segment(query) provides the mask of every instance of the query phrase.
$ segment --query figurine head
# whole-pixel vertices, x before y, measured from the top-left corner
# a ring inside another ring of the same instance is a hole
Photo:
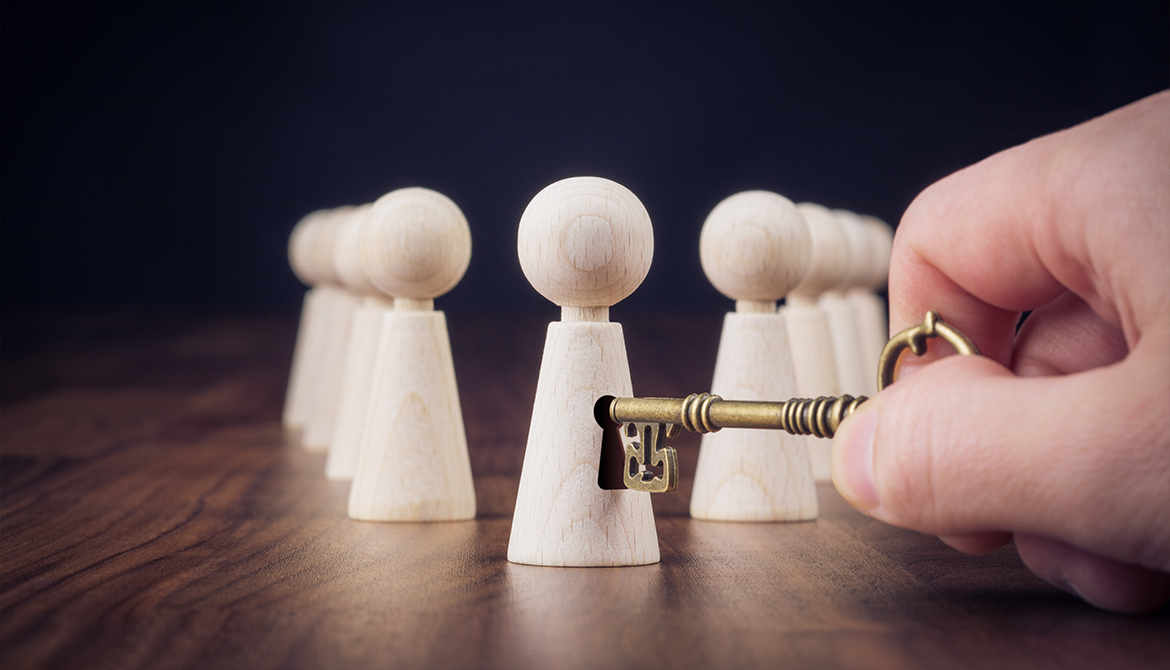
[[[518,235],[518,253],[523,272],[534,288],[545,297],[557,305],[575,307],[609,307],[630,295],[643,281],[649,269],[653,254],[653,232],[647,211],[637,197],[626,188],[612,181],[595,177],[578,177],[559,181],[544,188],[532,200],[521,217]]]
[[[768,191],[748,191],[733,195],[719,203],[707,217],[700,235],[700,260],[707,277],[719,292],[737,301],[775,301],[785,296],[800,280],[807,270],[810,241],[809,231],[795,205],[783,196]]]

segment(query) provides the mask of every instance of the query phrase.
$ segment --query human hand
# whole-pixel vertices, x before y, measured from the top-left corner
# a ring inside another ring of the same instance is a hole
[[[833,481],[853,506],[882,521],[935,535],[969,554],[990,551],[1013,539],[1024,563],[1037,575],[1103,609],[1125,612],[1152,612],[1170,601],[1170,92],[1163,92],[1078,126],[996,154],[929,187],[910,205],[898,228],[891,261],[889,293],[892,332],[918,323],[931,308],[973,340],[986,357],[951,357],[925,366],[944,346],[931,341],[931,353],[920,360],[904,356],[898,382],[867,402],[842,425],[833,443]],[[1020,313],[1034,310],[1016,334]]]

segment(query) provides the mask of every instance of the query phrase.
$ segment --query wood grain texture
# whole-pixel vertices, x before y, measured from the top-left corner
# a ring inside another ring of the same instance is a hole
[[[329,301],[324,296],[326,291],[312,288],[322,280],[313,273],[317,266],[313,261],[316,239],[328,215],[326,210],[318,210],[303,217],[294,228],[290,235],[288,250],[290,266],[300,281],[310,288],[303,300],[301,316],[282,420],[283,427],[293,430],[303,430],[308,415],[311,399],[310,379],[316,375],[314,367],[318,366],[322,323],[321,304]]]
[[[393,310],[393,301],[367,295],[354,315],[347,352],[347,359],[338,404],[336,419],[326,462],[325,477],[334,481],[351,481],[356,471],[367,420],[379,344],[385,315]]]
[[[360,240],[360,260],[366,276],[385,295],[401,298],[430,300],[447,292],[461,280],[470,262],[472,241],[468,222],[460,208],[446,196],[430,189],[411,187],[389,192],[373,203],[362,226]]]
[[[790,296],[787,302],[779,311],[785,320],[792,356],[798,396],[806,398],[831,397],[840,395],[832,338],[827,316],[813,301],[795,296]],[[811,436],[805,436],[814,482],[823,483],[831,482],[831,441]]]
[[[699,246],[701,264],[705,274],[714,287],[728,297],[739,302],[754,301],[772,304],[768,311],[775,311],[774,303],[799,284],[809,267],[812,254],[812,242],[809,229],[797,207],[783,196],[768,191],[747,191],[735,194],[721,201],[708,215],[701,230]]]
[[[870,376],[869,396],[877,393],[878,382],[876,372],[880,359],[880,354],[891,334],[889,330],[888,307],[885,301],[876,293],[887,286],[894,231],[884,222],[872,216],[861,216],[860,220],[870,242],[871,261],[865,285],[851,290],[848,296],[854,306],[858,327],[863,365],[874,372]]]
[[[0,368],[0,665],[7,670],[38,668],[517,668],[641,667],[646,668],[1163,668],[1170,664],[1170,612],[1134,618],[1101,612],[1039,581],[1024,569],[1011,546],[987,556],[964,556],[931,538],[881,524],[851,510],[830,487],[819,486],[819,519],[801,524],[723,524],[690,520],[686,513],[699,441],[691,434],[678,439],[683,480],[679,491],[654,497],[661,563],[613,569],[546,568],[508,563],[505,553],[548,316],[502,318],[451,314],[448,320],[476,484],[477,520],[439,524],[368,524],[346,519],[347,485],[322,479],[324,455],[304,453],[279,425],[296,324],[291,320],[44,316],[33,319],[4,316]],[[720,332],[719,317],[621,314],[634,383],[640,393],[675,397],[701,388],[709,379]]]
[[[347,359],[347,352],[354,315],[360,303],[359,297],[341,288],[331,287],[328,300],[323,311],[322,341],[320,358],[316,363],[316,373],[313,377],[311,406],[302,435],[302,446],[306,451],[327,452],[333,432]]]
[[[814,519],[817,515],[817,501],[806,438],[781,431],[725,429],[703,436],[690,505],[691,516],[697,519],[728,521],[796,521]],[[796,395],[797,387],[784,317],[779,314],[741,313],[726,314],[710,392],[728,399],[745,400],[783,400]]]
[[[847,292],[846,297],[853,310],[858,337],[860,363],[862,371],[869,371],[868,376],[862,375],[865,382],[864,395],[873,396],[878,392],[878,369],[881,352],[890,337],[888,323],[888,313],[885,302],[870,290],[865,288],[854,288]]]
[[[467,437],[447,332],[447,320],[441,311],[387,311],[383,319],[364,431],[349,500],[349,517],[370,522],[446,522],[475,518],[475,489],[467,448]]]
[[[541,566],[630,566],[657,562],[660,556],[649,493],[603,490],[597,484],[603,433],[594,418],[594,403],[603,395],[632,396],[632,385],[621,324],[609,323],[609,308],[632,293],[647,275],[653,256],[653,232],[648,213],[636,196],[622,185],[598,177],[578,177],[560,180],[542,189],[526,207],[519,224],[517,247],[521,268],[534,289],[562,308],[562,321],[549,324],[543,350],[508,549],[510,562]]]
[[[542,295],[559,306],[580,307],[609,307],[629,296],[642,282],[649,270],[653,256],[653,232],[649,215],[642,203],[630,190],[615,182],[597,177],[572,177],[551,184],[540,191],[527,206],[519,223],[517,247],[521,267],[530,284]]]
[[[821,294],[818,304],[828,319],[840,392],[854,396],[865,395],[870,384],[866,381],[870,377],[876,375],[876,368],[872,371],[867,371],[861,355],[856,313],[845,292],[838,289]]]
[[[322,293],[316,289],[309,289],[303,300],[300,320],[282,418],[282,425],[289,430],[302,430],[308,410],[310,398],[309,376],[320,338],[320,329],[321,319],[315,315],[320,309]]]
[[[881,264],[881,259],[875,257],[877,239],[869,233],[866,225],[858,215],[846,210],[833,210],[832,214],[844,234],[850,260],[845,274],[839,284],[820,296],[820,303],[829,319],[841,392],[855,396],[870,395],[875,386],[877,365],[870,363],[864,352],[866,348],[865,332],[870,324],[863,324],[854,302],[850,298],[850,293],[856,288],[867,288],[874,282],[877,269]]]
[[[384,313],[360,452],[347,505],[350,518],[371,521],[419,522],[465,520],[475,517],[475,495],[459,395],[444,313],[435,311],[397,310]]]
[[[735,194],[720,202],[706,218],[700,237],[700,259],[706,277],[722,293],[736,301],[736,311],[725,318],[710,392],[730,400],[785,400],[799,394],[785,318],[777,313],[776,301],[786,296],[807,275],[813,255],[811,232],[798,207],[781,195],[765,191],[748,191]],[[795,521],[816,518],[816,497],[806,438],[782,432],[728,429],[703,436],[690,508],[693,518],[726,521]]]
[[[371,521],[419,522],[463,520],[475,517],[475,497],[461,407],[444,313],[434,311],[432,300],[456,285],[467,269],[472,250],[468,222],[456,204],[442,194],[423,188],[406,188],[390,192],[376,201],[361,226],[360,239],[355,239],[353,259],[361,258],[362,274],[387,296],[394,295],[393,310],[383,313],[377,347],[361,354],[354,364],[373,367],[348,508],[350,518]]]
[[[814,300],[826,291],[830,290],[842,284],[846,277],[851,261],[849,244],[839,222],[828,209],[814,203],[806,203],[796,205],[808,229],[810,241],[807,268],[799,283],[789,293],[791,295]]]
[[[594,402],[603,395],[629,396],[633,393],[621,324],[579,321],[570,323],[552,322],[549,327],[542,359],[509,543],[508,558],[511,562],[543,566],[594,566],[639,565],[657,562],[660,556],[649,492],[603,490],[597,484],[603,432],[594,418]]]

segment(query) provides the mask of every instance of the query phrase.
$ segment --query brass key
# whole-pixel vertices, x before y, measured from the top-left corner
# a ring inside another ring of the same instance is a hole
[[[821,397],[814,399],[795,398],[781,402],[724,400],[716,395],[701,393],[681,398],[618,398],[603,395],[595,405],[595,417],[604,430],[598,485],[604,489],[629,489],[654,493],[673,491],[678,483],[677,451],[665,444],[665,438],[673,438],[683,429],[698,433],[715,432],[723,428],[782,429],[792,434],[832,438],[841,422],[868,399],[864,396]],[[878,385],[879,391],[893,382],[898,360],[906,348],[919,357],[926,352],[926,339],[942,336],[960,355],[981,355],[976,345],[959,331],[943,321],[935,311],[929,311],[922,324],[901,331],[888,341],[879,358]],[[621,477],[616,476],[619,459]]]

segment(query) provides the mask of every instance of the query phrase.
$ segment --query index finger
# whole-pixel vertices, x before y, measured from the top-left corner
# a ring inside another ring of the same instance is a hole
[[[1156,260],[1166,232],[1148,227],[1169,209],[1166,170],[1156,164],[1170,152],[1170,93],[1161,93],[1075,127],[1008,149],[928,187],[910,206],[899,225],[892,254],[889,285],[891,331],[897,331],[920,322],[931,308],[974,340],[986,356],[1010,367],[1015,328],[1021,312],[1047,304],[1068,289],[1085,299],[1104,319],[1124,329],[1131,347],[1151,314],[1165,309],[1152,304],[1166,292],[1156,286],[1167,275],[1165,263]],[[1150,267],[1161,267],[1151,278]]]

